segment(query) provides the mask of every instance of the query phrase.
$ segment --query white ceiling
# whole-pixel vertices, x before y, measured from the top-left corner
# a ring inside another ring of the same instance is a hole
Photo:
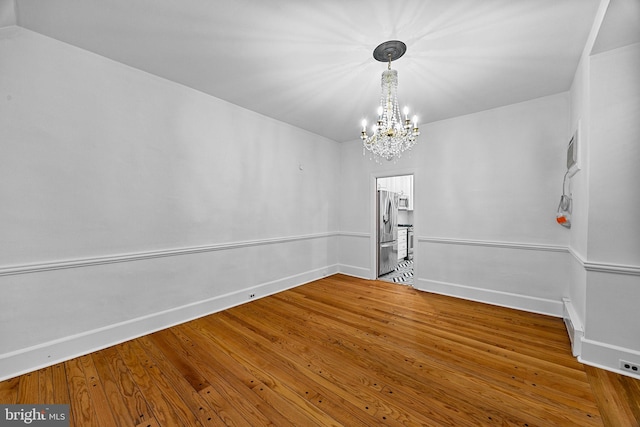
[[[634,43],[640,42],[640,0],[610,0],[604,19],[591,53],[592,55]]]
[[[594,19],[600,0],[336,0],[313,1],[276,0],[15,0],[17,24],[24,27],[179,83],[340,142],[358,139],[361,119],[374,116],[379,98],[380,75],[387,65],[373,60],[372,51],[381,42],[397,38],[407,44],[407,53],[392,64],[399,74],[399,100],[425,123],[531,99],[568,90]]]

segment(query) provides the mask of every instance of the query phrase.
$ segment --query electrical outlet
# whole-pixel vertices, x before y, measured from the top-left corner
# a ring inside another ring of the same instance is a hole
[[[255,293],[251,293],[253,294],[249,294],[249,297],[250,299],[255,297]]]
[[[622,360],[620,360],[620,368],[625,371],[640,375],[640,365],[629,362]]]

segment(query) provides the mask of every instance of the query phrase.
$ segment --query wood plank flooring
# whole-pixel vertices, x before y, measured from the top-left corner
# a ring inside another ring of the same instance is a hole
[[[70,403],[71,426],[91,426],[389,426],[640,426],[640,380],[582,365],[573,358],[562,320],[418,291],[406,286],[336,275],[0,383],[0,403]]]

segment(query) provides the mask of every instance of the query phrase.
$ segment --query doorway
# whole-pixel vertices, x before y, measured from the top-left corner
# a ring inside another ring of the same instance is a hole
[[[375,190],[376,210],[375,214],[376,244],[376,279],[410,286],[414,285],[414,247],[413,243],[414,207],[414,174],[404,174],[381,177],[376,177]]]

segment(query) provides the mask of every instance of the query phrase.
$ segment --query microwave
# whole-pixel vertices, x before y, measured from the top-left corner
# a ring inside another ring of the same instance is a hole
[[[399,199],[398,203],[398,207],[399,209],[403,209],[405,210],[409,208],[409,200],[407,196],[400,196]]]

